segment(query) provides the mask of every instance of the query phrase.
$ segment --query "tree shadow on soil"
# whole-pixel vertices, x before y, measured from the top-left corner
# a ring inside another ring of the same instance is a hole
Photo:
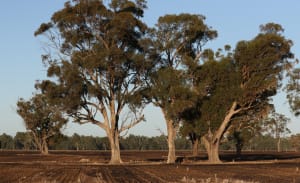
[[[229,152],[225,153],[221,153],[220,156],[221,161],[226,162],[230,162],[234,161],[238,162],[249,161],[255,161],[274,160],[290,160],[300,158],[300,154],[295,152],[246,152],[238,156],[235,153]],[[188,162],[192,162],[207,161],[208,159],[207,155],[203,154],[201,154],[197,156],[183,155],[178,155],[176,159],[176,163]],[[147,158],[146,161],[153,162],[165,162],[167,158],[166,156],[161,156],[163,157],[151,158]]]

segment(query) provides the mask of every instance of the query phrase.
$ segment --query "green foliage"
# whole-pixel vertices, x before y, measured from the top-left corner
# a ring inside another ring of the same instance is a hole
[[[268,135],[264,135],[264,136],[257,137],[252,140],[256,143],[252,144],[252,148],[254,149],[258,149],[266,151],[267,150],[276,150],[277,146],[276,148],[276,138],[275,140],[272,136]]]
[[[4,133],[1,135],[0,136],[0,149],[12,149],[14,148],[14,144],[13,137],[11,137],[11,136]]]
[[[299,97],[300,89],[300,68],[295,68],[295,69],[288,73],[289,81],[285,89],[287,93],[287,98],[291,109],[293,113],[297,116],[299,116],[300,114],[300,95]]]
[[[151,38],[154,50],[159,56],[159,60],[155,70],[154,70],[149,82],[150,88],[146,95],[148,100],[149,100],[155,105],[162,108],[167,118],[171,119],[178,123],[180,116],[185,109],[191,107],[193,99],[193,94],[190,88],[190,79],[186,68],[193,66],[199,61],[201,49],[208,41],[213,39],[217,36],[217,32],[208,27],[204,22],[205,17],[201,15],[185,14],[180,14],[178,15],[166,15],[159,18],[157,23],[151,33]]]
[[[247,115],[242,117],[246,117],[246,118],[246,119],[242,119],[240,118],[233,121],[231,125],[230,129],[228,129],[228,139],[231,139],[237,143],[235,144],[239,143],[244,144],[248,142],[254,137],[261,134],[263,131],[263,124],[261,120],[257,119],[257,120],[247,118]]]
[[[193,88],[198,96],[198,101],[194,105],[192,110],[195,115],[185,115],[188,116],[195,116],[195,119],[186,119],[182,130],[184,135],[193,135],[199,138],[205,134],[212,132],[212,136],[218,140],[232,127],[232,134],[236,140],[243,141],[251,134],[253,134],[252,130],[247,129],[249,125],[247,123],[254,123],[267,116],[271,108],[270,101],[282,84],[283,73],[291,67],[293,55],[290,51],[292,42],[281,35],[283,29],[279,24],[270,23],[261,26],[261,31],[254,39],[247,41],[239,41],[234,51],[230,52],[230,46],[226,45],[224,49],[228,54],[222,54],[222,48],[215,52],[210,49],[204,50],[202,56],[203,62],[190,68],[189,73],[193,73]],[[229,122],[225,123],[229,110],[235,102],[236,106],[232,111],[234,115],[230,117]],[[241,127],[238,130],[234,130],[237,126]],[[189,110],[187,114],[192,114]]]
[[[124,106],[138,103],[133,96],[137,96],[143,85],[142,81],[146,74],[150,65],[152,65],[145,60],[144,51],[141,41],[148,27],[138,18],[143,15],[143,8],[145,8],[145,1],[141,0],[137,1],[112,1],[107,5],[100,1],[95,1],[75,0],[77,1],[67,2],[62,10],[55,12],[52,17],[50,23],[42,24],[34,35],[46,35],[50,43],[55,44],[60,57],[56,58],[51,55],[46,55],[44,58],[48,64],[48,76],[58,80],[40,82],[37,86],[47,93],[53,103],[59,103],[63,105],[63,109],[79,123],[85,123],[90,122],[99,125],[104,128],[104,123],[98,117],[101,113],[103,120],[108,120],[107,116],[110,111],[112,117],[115,116],[110,119],[112,123],[110,126],[119,128],[119,116]]]
[[[289,118],[282,114],[277,113],[274,111],[273,110],[269,117],[264,120],[265,132],[269,133],[270,135],[274,135],[275,138],[281,138],[286,135],[292,132],[288,129],[287,124],[291,122],[290,118]]]
[[[71,144],[72,144],[71,148],[74,150],[94,150],[101,149],[101,145],[98,141],[97,143],[97,138],[90,136],[81,136],[75,133],[70,138]]]
[[[152,87],[147,94],[152,100],[155,105],[165,110],[165,114],[168,118],[178,122],[181,114],[185,109],[193,104],[192,99],[193,95],[190,89],[185,80],[182,76],[183,75],[182,71],[179,71],[172,68],[162,68],[152,75],[151,80]]]
[[[132,150],[145,150],[147,148],[148,138],[144,136],[140,136],[130,135],[127,137],[122,139],[120,143],[122,144],[122,148]]]
[[[218,55],[213,52],[213,50],[209,49],[204,50],[201,56],[203,63],[199,63],[196,67],[189,67],[189,71],[192,75],[193,79],[192,89],[193,88],[196,99],[193,106],[184,111],[182,116],[184,122],[181,128],[181,135],[189,137],[193,141],[199,139],[207,133],[209,129],[216,130],[227,112],[228,108],[236,98],[236,97],[241,95],[241,90],[239,87],[240,78],[235,64],[232,60],[232,55],[230,52],[230,46],[226,45],[225,50],[228,54],[221,54],[222,50],[218,50]]]
[[[178,136],[175,140],[175,145],[176,149],[181,150],[185,150],[189,149],[187,150],[191,149],[191,145],[190,141],[187,141],[189,140],[183,137]]]
[[[77,146],[79,150],[110,150],[110,146],[107,137],[97,137],[74,134],[71,136],[63,136],[59,137],[59,140],[49,146],[50,149],[55,150],[77,150]],[[130,135],[124,138],[121,138],[120,142],[123,150],[166,150],[168,149],[166,137],[162,136],[149,137],[136,135]],[[270,135],[266,134],[257,134],[249,140],[244,142],[243,147],[244,150],[258,151],[265,150],[276,150],[276,138]],[[28,132],[17,132],[15,137],[5,134],[0,135],[1,149],[11,150],[12,149],[28,150],[22,145],[18,145],[18,143],[22,143],[27,141]],[[282,137],[282,150],[289,150],[287,151],[296,150],[300,150],[299,142],[300,142],[299,134],[295,134],[287,137]],[[176,149],[187,150],[191,150],[191,144],[189,140],[181,137],[178,137],[175,139]],[[222,141],[220,146],[220,150],[228,150],[235,151],[235,140],[231,138],[227,138]],[[29,150],[36,148],[31,145]],[[199,148],[203,148],[202,146]]]
[[[284,32],[284,31],[283,27],[279,24],[273,23],[268,23],[264,25],[262,25],[260,26],[260,30],[262,33],[275,34],[279,34],[283,32]]]
[[[151,137],[148,139],[148,143],[146,145],[145,149],[149,149],[150,151],[150,149],[159,150],[166,150],[168,149],[168,145],[166,136],[162,135],[160,136],[155,137]]]
[[[110,141],[118,139],[120,133],[143,119],[142,115],[138,119],[139,109],[143,108],[145,103],[152,103],[163,110],[167,123],[171,120],[174,129],[179,126],[179,122],[184,122],[180,131],[183,136],[187,136],[192,140],[198,139],[210,132],[214,133],[221,130],[221,137],[216,137],[218,141],[232,126],[232,134],[234,139],[244,141],[253,137],[253,130],[259,130],[255,123],[266,116],[271,108],[270,101],[282,84],[283,73],[292,67],[291,59],[293,55],[290,51],[293,42],[285,38],[282,34],[284,30],[280,24],[270,23],[260,26],[260,34],[248,41],[239,41],[233,52],[230,45],[225,45],[223,49],[214,50],[208,49],[203,50],[204,45],[217,37],[217,31],[206,25],[204,16],[184,13],[176,15],[165,15],[159,18],[154,28],[150,29],[140,20],[146,7],[146,1],[114,0],[105,3],[101,1],[74,0],[66,2],[63,9],[54,13],[50,22],[41,24],[35,35],[46,35],[56,49],[58,57],[51,55],[44,55],[43,59],[48,65],[48,76],[54,80],[46,80],[36,84],[47,97],[49,105],[59,104],[66,113],[73,117],[75,121],[82,124],[91,123],[98,125],[106,131]],[[298,80],[299,72],[295,70],[290,83],[287,88],[289,101],[294,111],[299,114]],[[72,137],[72,144],[78,144],[70,148],[82,149],[101,148],[91,137],[81,137],[76,134]],[[129,136],[121,142],[123,147],[143,149],[147,139],[143,137]],[[136,119],[130,125],[125,126],[119,122],[121,113],[124,108],[130,109],[135,115]],[[153,143],[163,149],[165,144],[152,138]],[[230,111],[232,116],[222,125]],[[18,102],[24,106],[26,102],[22,99]],[[62,136],[63,141],[67,143],[68,139]]]
[[[289,63],[287,59],[290,58],[291,54],[290,52],[291,42],[280,35],[271,33],[264,34],[260,34],[251,41],[242,41],[238,43],[234,56],[241,73],[242,81],[241,85],[244,92],[242,103],[247,104],[251,103],[257,98],[260,103],[267,100],[271,96],[275,95],[277,90],[281,83],[280,82],[282,78],[282,74],[287,68],[290,63]]]
[[[50,139],[55,135],[61,133],[60,129],[68,122],[61,110],[59,106],[55,105],[51,105],[47,97],[43,94],[37,94],[27,101],[21,97],[17,103],[17,112],[23,119],[26,129],[31,133],[36,145],[39,146],[45,142],[45,140],[48,145]],[[29,138],[28,134],[24,134],[26,138]],[[18,137],[23,134],[18,134],[17,138]]]
[[[203,97],[201,106],[199,110],[201,117],[200,119],[201,123],[206,125],[206,131],[210,127],[213,131],[219,128],[220,123],[222,122],[228,110],[232,104],[237,98],[241,96],[241,89],[239,88],[240,78],[236,71],[236,67],[232,61],[228,58],[225,58],[220,61],[211,61],[207,62],[200,66],[197,72],[197,83],[199,83],[197,89]]]
[[[292,44],[292,42],[281,35],[279,33],[282,29],[280,25],[272,23],[262,26],[263,32],[257,35],[253,40],[247,41],[242,41],[237,44],[234,55],[234,60],[237,66],[238,71],[241,78],[242,79],[240,85],[242,92],[241,96],[238,100],[240,107],[244,107],[248,110],[254,109],[256,112],[262,111],[261,115],[267,116],[266,115],[267,110],[256,110],[257,109],[263,109],[269,106],[270,97],[274,96],[281,85],[282,75],[291,65],[291,59],[293,55],[290,51]]]
[[[209,128],[214,131],[219,128],[220,123],[222,122],[230,106],[234,100],[241,95],[241,90],[239,86],[240,77],[236,71],[237,70],[233,62],[229,58],[225,57],[218,61],[208,61],[201,65],[197,67],[194,71],[195,78],[194,81],[194,88],[197,92],[198,96],[198,100],[196,104],[193,109],[186,110],[184,127],[193,131],[193,133],[197,134],[199,138],[205,134],[206,134]],[[187,135],[187,132],[183,133]]]
[[[33,139],[31,132],[17,132],[14,138],[14,140],[15,148],[18,149],[29,150],[36,149],[37,147],[37,146],[34,141],[34,137]]]
[[[296,151],[300,151],[300,134],[293,134],[295,135],[291,135],[290,139],[291,145],[294,149]]]
[[[55,133],[59,133],[62,127],[66,124],[67,120],[67,119],[64,118],[63,114],[58,106],[54,106],[50,105],[47,98],[42,94],[37,94],[30,99],[31,100],[26,101],[26,100],[22,98],[18,101],[17,106],[17,112],[23,119],[27,130],[29,130],[39,137],[46,135],[46,136],[50,135],[51,136],[55,134]]]
[[[205,44],[207,42],[217,37],[217,31],[211,29],[204,23],[205,19],[204,15],[186,14],[181,14],[177,15],[166,15],[159,18],[156,26],[156,30],[154,39],[157,43],[157,47],[162,54],[164,60],[164,65],[171,67],[175,67],[179,64],[185,63],[186,65],[190,64],[199,60],[199,52]]]
[[[245,151],[276,151],[277,149],[277,139],[272,136],[273,135],[265,134],[257,134],[247,141],[243,141],[243,144],[242,149]],[[297,140],[293,134],[291,137],[283,137],[281,140],[281,149],[285,151],[294,151],[300,146],[296,143],[299,143],[299,139]],[[226,138],[221,142],[220,146],[220,150],[225,150],[236,151],[236,139],[232,138]]]

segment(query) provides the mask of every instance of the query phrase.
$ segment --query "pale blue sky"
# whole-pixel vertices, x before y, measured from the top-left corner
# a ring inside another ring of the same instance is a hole
[[[1,1],[0,12],[0,20],[1,24],[0,33],[0,81],[1,85],[0,94],[0,134],[5,133],[13,135],[18,131],[25,131],[25,128],[20,117],[15,113],[18,98],[23,97],[28,99],[34,91],[34,84],[36,80],[45,78],[45,69],[42,64],[40,55],[43,54],[42,45],[39,39],[33,36],[34,32],[42,22],[47,22],[53,13],[63,7],[64,0],[47,1],[29,0],[25,1],[17,0]],[[169,0],[148,0],[148,9],[145,13],[144,20],[149,25],[154,25],[158,17],[166,14],[181,13],[183,12],[201,14],[207,17],[206,23],[218,31],[219,37],[207,46],[214,48],[222,47],[225,44],[229,44],[234,47],[237,41],[244,39],[251,39],[257,34],[259,25],[269,22],[273,22],[280,23],[285,29],[285,35],[294,41],[293,51],[298,58],[300,54],[300,0],[287,0],[283,1],[275,0]],[[166,127],[160,110],[152,107],[146,107],[145,112],[147,121],[138,125],[130,131],[132,133],[152,136],[161,134],[157,129],[165,131]],[[289,126],[293,133],[300,133],[300,129],[299,118],[292,117],[285,99],[285,95],[281,94],[274,99],[278,112],[283,113],[292,118],[292,122]],[[75,132],[82,134],[91,135],[104,136],[104,132],[98,127],[91,125],[80,126],[73,124],[69,124],[65,131],[68,134]]]

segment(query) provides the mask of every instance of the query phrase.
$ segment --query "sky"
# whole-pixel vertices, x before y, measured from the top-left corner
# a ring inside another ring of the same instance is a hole
[[[0,134],[4,133],[12,135],[19,131],[26,131],[25,127],[22,120],[16,112],[16,104],[19,98],[29,99],[34,91],[34,84],[36,80],[41,80],[46,78],[46,68],[42,65],[41,56],[44,53],[41,39],[34,37],[34,31],[38,28],[41,23],[49,21],[53,13],[63,7],[65,0],[46,1],[30,0],[25,1],[15,0],[1,1],[0,12],[0,20],[1,24],[0,33],[0,81],[1,85],[0,92]],[[299,59],[300,57],[300,0],[286,0],[284,1],[274,0],[171,0],[148,0],[148,7],[142,20],[152,27],[157,21],[158,17],[168,14],[190,13],[203,15],[207,18],[205,23],[218,31],[218,38],[206,45],[206,48],[211,48],[216,49],[227,44],[234,46],[239,40],[248,40],[254,38],[259,31],[259,25],[271,22],[280,23],[285,29],[284,35],[289,39],[293,40],[294,44],[292,50]],[[166,128],[164,120],[160,110],[150,105],[144,111],[146,120],[129,131],[131,133],[138,135],[156,136],[166,132]],[[290,113],[285,94],[281,92],[274,99],[274,103],[276,107],[276,111],[285,115],[291,118],[291,122],[288,126],[293,134],[300,133],[300,121]],[[84,135],[105,136],[104,131],[98,127],[93,125],[81,125],[70,123],[64,128],[64,133],[68,135],[75,133]]]

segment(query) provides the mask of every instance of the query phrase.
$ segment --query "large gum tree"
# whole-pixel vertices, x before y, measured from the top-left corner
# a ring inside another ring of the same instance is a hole
[[[54,13],[49,23],[43,23],[34,35],[46,35],[48,48],[51,52],[43,56],[44,61],[48,64],[48,76],[54,78],[40,82],[39,87],[46,91],[46,94],[52,98],[52,102],[60,103],[65,111],[73,118],[75,122],[82,124],[91,123],[96,125],[105,131],[110,143],[111,149],[111,164],[117,164],[121,163],[119,140],[121,133],[142,121],[144,117],[139,109],[133,106],[136,97],[143,84],[142,80],[147,72],[148,63],[146,63],[143,47],[140,43],[140,40],[143,36],[147,27],[140,19],[143,15],[143,10],[145,7],[145,2],[141,0],[132,1],[128,0],[113,0],[109,2],[105,1],[91,0],[74,0],[71,2],[66,2],[64,8]],[[130,111],[131,116],[125,115],[125,111]]]
[[[198,66],[195,73],[197,80],[197,91],[206,91],[206,97],[203,98],[201,106],[199,110],[201,116],[199,120],[206,125],[207,132],[202,138],[207,151],[209,161],[213,163],[219,163],[219,145],[221,140],[232,124],[232,122],[237,120],[242,117],[249,117],[249,120],[266,117],[270,109],[270,101],[280,87],[284,71],[288,70],[292,65],[290,60],[293,56],[290,51],[292,45],[291,41],[287,39],[282,35],[283,29],[280,25],[274,23],[270,23],[261,26],[261,32],[254,39],[247,41],[240,41],[237,45],[233,53],[223,56],[216,60],[214,56],[210,56],[208,60],[205,64]]]
[[[155,68],[149,83],[150,89],[148,90],[147,97],[155,106],[160,108],[164,116],[167,128],[168,144],[168,156],[167,163],[175,163],[176,158],[175,153],[175,145],[174,141],[181,121],[181,114],[184,110],[192,105],[193,92],[190,87],[190,80],[186,69],[191,65],[197,64],[200,60],[201,52],[204,45],[209,41],[217,37],[217,32],[205,24],[205,17],[201,15],[185,14],[181,14],[177,15],[173,14],[171,15],[166,15],[159,18],[157,23],[153,29],[152,29],[150,37],[152,41],[152,51],[156,52],[159,57]]]

